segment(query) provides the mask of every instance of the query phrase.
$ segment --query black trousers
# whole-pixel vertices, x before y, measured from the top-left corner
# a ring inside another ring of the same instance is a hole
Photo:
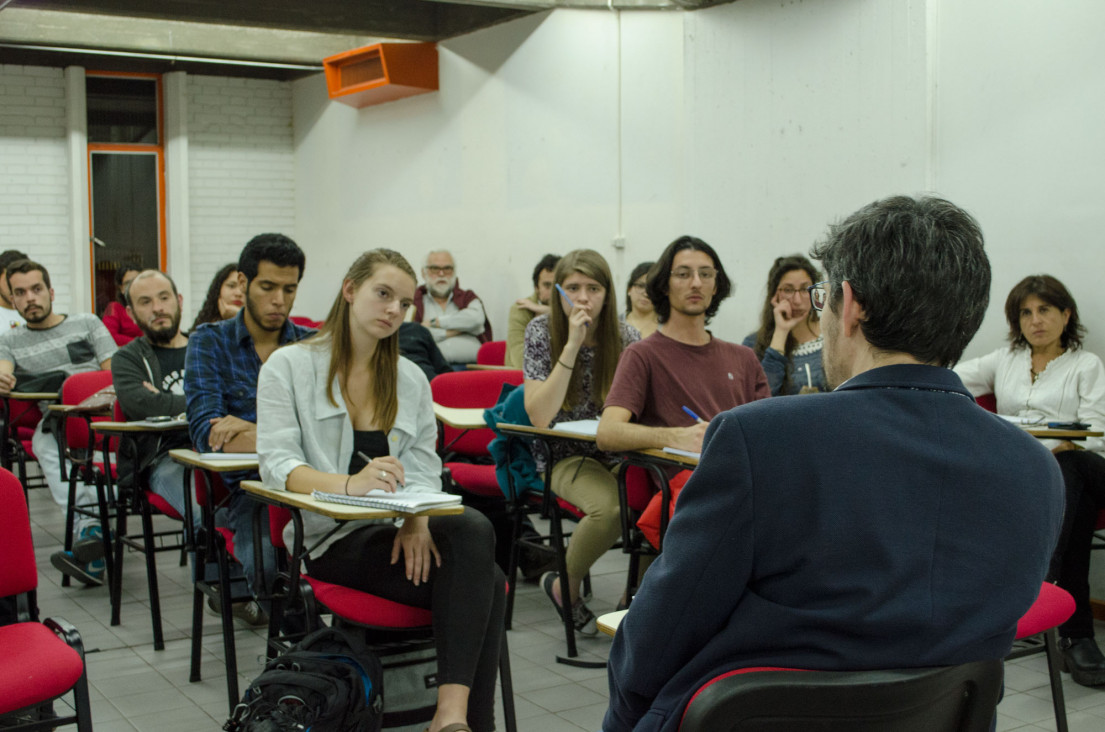
[[[491,525],[482,514],[470,510],[460,515],[429,518],[429,530],[442,558],[442,567],[431,567],[429,582],[416,586],[406,578],[403,557],[395,565],[389,564],[392,547],[398,529],[391,525],[375,525],[362,528],[336,542],[319,558],[306,560],[307,574],[321,580],[373,594],[397,602],[433,611],[433,629],[438,659],[438,682],[460,684],[470,688],[468,721],[475,732],[492,732],[494,728],[494,695],[505,610],[505,577],[494,561],[495,538]]]
[[[1052,562],[1050,576],[1056,580],[1059,586],[1071,593],[1076,603],[1076,609],[1071,618],[1059,628],[1060,634],[1066,638],[1094,637],[1093,620],[1089,588],[1090,550],[1098,512],[1105,508],[1105,458],[1094,452],[1082,450],[1069,450],[1057,454],[1056,458],[1063,474],[1066,491],[1066,507],[1061,534]]]

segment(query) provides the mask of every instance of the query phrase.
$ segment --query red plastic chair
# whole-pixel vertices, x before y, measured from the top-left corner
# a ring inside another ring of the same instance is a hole
[[[110,579],[110,592],[112,608],[111,626],[120,625],[122,575],[124,555],[123,545],[145,554],[151,621],[155,650],[163,650],[164,644],[155,553],[163,551],[181,551],[180,565],[185,567],[187,556],[185,549],[192,545],[191,516],[186,520],[166,500],[140,481],[143,477],[136,474],[134,478],[135,483],[125,495],[120,493],[116,513],[113,556],[114,564]],[[155,532],[152,519],[155,512],[182,523],[182,528]],[[132,514],[140,517],[142,534],[128,534],[127,519]],[[113,410],[112,420],[119,422],[128,421],[117,401]],[[180,540],[166,545],[163,539],[174,535]],[[114,482],[109,479],[109,485],[114,489]],[[107,450],[106,442],[102,447]]]
[[[92,724],[83,646],[79,632],[63,619],[50,618],[37,622],[37,572],[28,511],[22,487],[11,471],[0,469],[0,551],[5,559],[0,564],[0,597],[26,595],[27,621],[0,627],[0,647],[5,651],[0,656],[0,719],[5,730],[21,714],[73,691],[73,715],[50,721],[48,729],[58,725],[77,723],[78,730],[91,732]]]
[[[850,671],[813,671],[764,667],[741,669],[722,674],[702,685],[685,708],[680,727],[681,732],[781,732],[814,729],[824,732],[850,732],[859,729],[869,732],[989,732],[1000,696],[1003,674],[1001,661],[996,659],[946,667]]]
[[[491,341],[483,343],[478,350],[476,362],[480,365],[488,365],[501,366],[505,365],[506,347],[506,340],[501,341]]]
[[[309,632],[318,626],[320,612],[328,611],[333,614],[335,625],[361,627],[392,641],[432,640],[432,611],[410,606],[368,593],[320,580],[299,572],[298,561],[286,561],[304,550],[298,546],[289,551],[283,537],[283,531],[287,523],[293,519],[293,512],[286,507],[268,506],[268,514],[271,544],[278,550],[283,570],[280,581],[283,586],[273,590],[273,608],[269,630],[269,656],[284,646],[277,636],[282,623],[280,616],[288,606],[301,606],[305,615],[304,631]],[[500,682],[506,729],[510,732],[517,731],[507,639],[504,631],[501,641],[500,664]],[[418,720],[406,719],[403,724],[415,721],[428,722],[434,711],[429,708],[427,718]],[[390,722],[385,700],[384,727],[395,726]],[[302,526],[297,524],[297,544],[302,533]],[[255,525],[255,536],[259,536],[259,526]]]
[[[1044,582],[1037,599],[1017,624],[1016,641],[1025,641],[1043,633],[1043,649],[1046,653],[1049,679],[1058,732],[1068,732],[1062,681],[1059,670],[1061,665],[1056,628],[1067,620],[1075,611],[1075,601],[1069,593],[1055,585]],[[1017,659],[1040,651],[1040,645],[1026,642],[1019,648],[1015,648],[1006,659]]]
[[[114,502],[109,489],[110,482],[116,478],[115,466],[109,459],[114,449],[102,450],[102,440],[91,429],[91,422],[110,420],[109,414],[95,415],[85,412],[73,412],[65,414],[64,427],[59,436],[63,449],[62,469],[65,473],[65,462],[69,463],[68,477],[69,487],[66,515],[64,550],[72,550],[75,515],[80,514],[95,518],[101,525],[107,574],[110,583],[113,564],[110,530],[111,511]],[[61,388],[61,405],[72,407],[78,405],[87,398],[112,384],[112,372],[105,370],[74,374],[66,379]],[[95,486],[98,501],[95,506],[77,504],[76,489],[78,481]],[[96,454],[101,451],[109,457],[108,461],[96,461]],[[70,578],[66,574],[62,579],[62,586],[69,586]]]
[[[489,497],[502,497],[505,493],[498,483],[487,447],[494,437],[493,431],[487,428],[464,430],[442,425],[440,451],[455,485],[466,492]],[[520,385],[523,381],[522,370],[495,370],[491,371],[464,371],[447,373],[436,376],[430,383],[434,402],[443,406],[461,408],[489,408],[495,405],[504,384]]]
[[[320,322],[304,316],[292,316],[288,319],[294,324],[314,329],[318,329],[322,324],[321,320]]]
[[[45,486],[45,478],[37,476],[34,486],[28,481],[26,464],[28,460],[37,462],[32,443],[34,432],[42,417],[37,402],[5,398],[0,409],[0,417],[3,421],[3,443],[0,447],[0,467],[11,470],[14,466],[18,466],[18,474],[25,491],[31,487]]]

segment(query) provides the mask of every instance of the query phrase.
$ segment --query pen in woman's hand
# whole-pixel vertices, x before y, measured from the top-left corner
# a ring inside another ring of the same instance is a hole
[[[364,459],[366,467],[370,463],[372,459],[367,456],[363,451],[357,451],[357,457],[358,455],[363,461]],[[404,486],[405,484],[401,482],[397,479],[396,482],[397,486]]]

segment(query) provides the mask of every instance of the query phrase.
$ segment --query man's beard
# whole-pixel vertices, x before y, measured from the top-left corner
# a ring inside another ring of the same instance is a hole
[[[37,324],[45,321],[52,314],[52,308],[48,304],[43,306],[37,306],[39,310],[37,315],[31,316],[24,312],[20,314],[28,324]]]
[[[446,298],[454,290],[456,283],[456,279],[455,276],[449,278],[444,284],[440,285],[433,283],[428,283],[428,289],[431,295],[436,298]]]
[[[175,337],[179,331],[179,327],[181,318],[181,314],[179,310],[170,317],[170,324],[161,328],[155,328],[144,324],[140,324],[140,328],[152,344],[160,346],[169,344]]]

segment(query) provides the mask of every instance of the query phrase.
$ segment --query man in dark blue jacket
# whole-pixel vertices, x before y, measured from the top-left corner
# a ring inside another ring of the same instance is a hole
[[[1017,621],[1036,598],[1058,535],[1063,509],[1063,483],[1056,463],[1048,451],[1020,429],[979,408],[951,369],[981,322],[988,301],[990,270],[978,224],[965,212],[941,199],[897,197],[871,203],[834,228],[813,254],[822,261],[828,280],[811,287],[812,305],[821,312],[826,374],[835,392],[755,401],[717,416],[706,433],[701,463],[680,496],[661,557],[654,563],[617,634],[609,661],[610,704],[603,730],[676,730],[688,699],[701,684],[728,669],[761,666],[832,670],[937,666],[1004,657],[1009,652]]]

